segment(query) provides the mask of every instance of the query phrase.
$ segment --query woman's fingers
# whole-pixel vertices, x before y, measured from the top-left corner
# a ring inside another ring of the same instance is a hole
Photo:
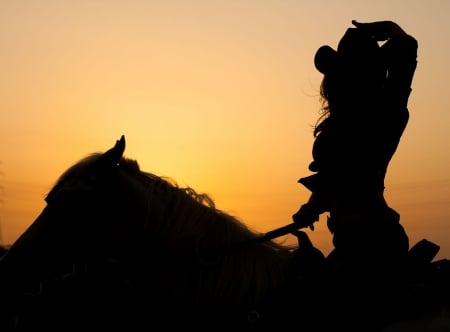
[[[379,41],[383,41],[393,37],[397,35],[405,33],[401,27],[396,23],[392,21],[379,21],[364,23],[359,22],[355,20],[352,20],[352,24],[358,28],[367,30],[370,34],[374,36],[375,39]]]

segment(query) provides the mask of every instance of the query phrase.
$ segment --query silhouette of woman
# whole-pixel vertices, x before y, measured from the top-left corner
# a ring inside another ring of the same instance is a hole
[[[409,249],[408,236],[399,221],[399,214],[388,205],[384,197],[385,177],[388,165],[396,150],[409,118],[407,105],[417,61],[417,41],[393,21],[382,21],[363,23],[352,21],[354,27],[348,28],[335,50],[327,45],[320,47],[314,57],[315,68],[324,75],[320,89],[323,111],[314,129],[313,159],[308,169],[315,173],[298,181],[312,192],[309,199],[293,216],[294,223],[311,226],[323,212],[329,212],[328,228],[332,234],[334,249],[327,258],[335,271],[367,271],[370,275],[374,271],[391,271],[404,262]]]

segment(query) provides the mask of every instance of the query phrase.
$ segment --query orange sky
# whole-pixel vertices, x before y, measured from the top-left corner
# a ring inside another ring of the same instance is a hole
[[[307,167],[311,159],[312,125],[319,113],[318,92],[320,76],[314,69],[312,59],[318,47],[326,43],[334,48],[353,18],[361,21],[394,20],[419,40],[419,61],[409,105],[410,121],[388,172],[386,195],[391,206],[399,212],[413,244],[424,237],[442,246],[438,257],[450,257],[450,95],[448,88],[450,49],[450,2],[434,0],[327,1],[261,0],[220,1],[216,0],[119,1],[115,0],[84,1],[54,0],[2,0],[0,5],[0,200],[1,241],[11,243],[32,222],[44,206],[43,197],[59,175],[74,162],[92,152],[106,150],[124,133],[127,140],[126,156],[137,159],[144,170],[171,177],[181,184],[211,194],[219,208],[237,216],[254,229],[264,231],[289,223],[291,216],[310,194],[295,181],[309,173]],[[327,253],[331,248],[330,237],[322,221],[312,235],[312,240]],[[291,241],[290,236],[279,240]]]

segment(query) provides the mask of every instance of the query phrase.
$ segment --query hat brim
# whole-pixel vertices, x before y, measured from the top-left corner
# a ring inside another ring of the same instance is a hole
[[[319,48],[316,53],[314,57],[314,63],[317,70],[323,74],[326,74],[330,72],[336,65],[338,54],[337,56],[337,51],[327,45],[324,45]]]

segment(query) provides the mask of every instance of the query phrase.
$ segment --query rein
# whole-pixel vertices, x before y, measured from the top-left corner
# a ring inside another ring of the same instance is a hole
[[[290,233],[293,233],[301,229],[308,227],[312,230],[314,230],[313,224],[309,222],[305,222],[301,223],[295,222],[297,223],[291,223],[272,230],[256,238],[233,245],[238,246],[251,245],[268,241],[272,240]]]

